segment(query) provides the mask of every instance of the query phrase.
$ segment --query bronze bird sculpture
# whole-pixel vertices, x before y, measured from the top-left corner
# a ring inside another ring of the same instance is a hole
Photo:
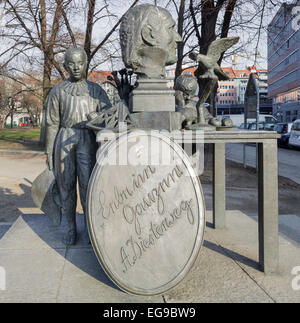
[[[222,70],[218,64],[219,59],[220,59],[222,54],[234,45],[239,41],[239,37],[233,37],[231,38],[224,38],[213,41],[209,47],[207,55],[198,54],[194,52],[190,53],[189,57],[194,61],[198,62],[201,66],[206,72],[202,75],[198,77],[204,79],[206,78],[216,80],[226,80],[229,78]]]
[[[201,75],[197,75],[198,79],[203,80],[207,80],[204,85],[201,95],[199,96],[199,100],[197,104],[198,114],[198,124],[193,127],[193,129],[199,127],[197,128],[209,129],[209,125],[207,125],[205,121],[204,104],[214,89],[216,83],[220,80],[228,80],[229,76],[223,72],[221,68],[218,63],[223,53],[233,46],[239,41],[239,37],[233,37],[231,38],[224,38],[213,41],[209,47],[207,54],[208,55],[204,55],[193,52],[188,55],[191,59],[199,64],[199,70],[203,71]],[[211,124],[213,126],[220,126],[220,121],[213,117]]]

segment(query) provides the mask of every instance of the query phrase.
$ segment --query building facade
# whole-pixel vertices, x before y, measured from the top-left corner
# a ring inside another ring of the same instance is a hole
[[[217,115],[244,114],[244,105],[246,89],[250,74],[254,73],[258,83],[260,95],[260,112],[264,114],[272,114],[272,103],[268,96],[268,71],[265,69],[258,69],[253,66],[243,70],[234,69],[231,67],[222,67],[223,72],[227,74],[230,80],[225,81],[219,81],[216,101]],[[169,80],[168,85],[171,89],[174,85],[175,69],[168,69],[166,72],[166,78]],[[183,69],[182,75],[195,75],[196,67],[186,68]],[[198,89],[195,94],[198,95]]]
[[[281,122],[290,122],[296,119],[300,119],[300,29],[295,27],[296,15],[298,13],[293,14],[295,6],[300,6],[300,1],[296,1],[292,4],[288,4],[284,3],[279,10],[268,27],[268,87],[269,95],[273,101],[273,115]]]
[[[217,106],[232,105],[236,105],[237,103],[237,99],[238,93],[235,79],[235,75],[233,70],[234,69],[230,68],[225,67],[227,68],[222,68],[223,72],[224,72],[231,78],[227,81],[220,81],[218,85],[217,100]]]

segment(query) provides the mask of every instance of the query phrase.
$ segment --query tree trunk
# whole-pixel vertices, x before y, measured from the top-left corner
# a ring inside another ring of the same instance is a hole
[[[0,119],[0,128],[3,129],[4,129],[6,124],[7,116]]]
[[[6,126],[8,117],[9,117],[9,115],[8,113],[4,119],[4,128]]]
[[[38,126],[37,125],[37,120],[36,116],[32,110],[31,112],[30,106],[26,106],[27,111],[29,115],[31,121],[31,125],[34,127]]]
[[[178,43],[177,50],[178,60],[176,66],[174,84],[175,84],[177,77],[179,77],[181,75],[182,71],[182,67],[184,50],[184,43],[182,42],[180,43]],[[183,36],[184,19],[185,5],[185,0],[181,0],[180,5],[178,16],[178,33],[182,38]]]
[[[200,54],[206,55],[208,51],[210,45],[216,38],[215,29],[219,10],[218,12],[215,8],[213,0],[202,0],[202,9],[201,13],[202,19],[201,29],[200,50]],[[201,94],[207,83],[207,80],[198,78],[199,94],[199,98]],[[214,106],[214,102],[212,105],[213,97],[214,96],[210,96],[207,101],[210,105],[210,110],[211,114],[214,114],[213,108]],[[203,75],[204,71],[200,63],[194,75]]]
[[[11,115],[11,125],[10,126],[12,130],[14,123],[13,121],[14,113],[12,110],[10,117]]]
[[[88,2],[88,7],[89,7],[87,20],[86,31],[85,39],[84,44],[84,50],[86,51],[88,64],[87,65],[86,75],[88,75],[88,71],[91,60],[91,54],[92,36],[94,24],[94,17],[96,0],[91,0],[89,1]]]
[[[45,130],[46,125],[45,121],[46,115],[46,105],[49,94],[51,90],[51,73],[53,65],[52,61],[51,60],[51,54],[47,55],[47,51],[44,56],[44,62],[43,83],[43,107],[42,118],[40,136],[40,143],[43,148],[45,146],[46,134],[46,128]]]
[[[219,13],[221,9],[225,2],[224,0],[218,0],[215,6],[215,0],[202,0],[202,7],[201,14],[202,18],[201,31],[201,38],[199,39],[200,53],[206,55],[210,46],[212,42],[216,40],[216,26]],[[226,9],[223,25],[221,39],[227,36],[229,28],[228,19],[230,20],[228,13],[231,12],[231,17],[235,4],[236,0],[230,0],[228,5]],[[217,93],[218,84],[216,84],[213,92],[210,96],[207,101],[210,105],[210,114],[215,115],[216,114],[215,109],[215,97]],[[198,78],[199,92],[199,96],[207,81]],[[199,65],[195,75],[201,75],[204,73],[203,68]],[[222,63],[220,59],[219,64]]]

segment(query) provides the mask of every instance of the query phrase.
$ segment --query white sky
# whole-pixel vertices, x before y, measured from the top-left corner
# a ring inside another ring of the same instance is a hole
[[[257,68],[267,68],[267,33],[264,28],[261,32],[260,40],[258,48],[259,54],[260,52],[260,57],[256,57],[256,63]],[[270,23],[281,4],[279,4],[275,7],[272,6],[266,10],[263,23],[265,27],[269,23]],[[112,6],[112,10],[119,16],[122,15],[129,6],[132,1],[124,1],[120,0],[117,6]],[[241,68],[241,69],[254,64],[255,60],[255,55],[246,58],[238,57],[237,61],[238,63],[237,68]],[[243,46],[243,54],[254,54],[257,44],[257,38],[252,41],[250,45],[247,43],[247,46]],[[246,30],[245,32],[240,32],[237,34],[230,34],[230,36],[234,36],[238,35],[241,39],[238,45],[242,45],[247,42],[248,37]],[[232,55],[223,60],[223,66],[232,66]],[[141,0],[141,3],[154,3],[154,1]],[[176,21],[176,13],[171,12],[171,13]],[[101,34],[96,35],[101,39]],[[257,21],[256,24],[259,25],[260,21]],[[121,67],[123,67],[119,64],[116,64]]]
[[[110,8],[111,12],[118,17],[112,20],[107,19],[101,20],[94,30],[94,43],[99,43],[116,22],[121,15],[127,10],[133,1],[133,0],[128,1],[122,0],[117,1],[109,1]],[[259,51],[261,55],[257,62],[257,68],[267,68],[267,35],[265,30],[263,30],[261,36],[261,40],[259,44]],[[253,65],[255,58],[254,56],[246,58],[238,58],[238,63],[237,68],[245,68],[246,64],[248,66]],[[272,19],[279,7],[279,5],[271,10],[267,9],[263,24],[267,25]],[[257,42],[256,38],[251,44],[244,47],[243,50],[244,53],[254,53]],[[78,26],[86,25],[81,11],[77,16],[73,17],[73,22],[75,21]],[[239,45],[246,41],[248,36],[246,31],[238,34],[241,38]],[[123,67],[121,61],[120,63],[117,59],[113,61],[113,69],[118,69]],[[231,57],[229,57],[223,62],[223,66],[231,66],[232,62]],[[112,69],[111,64],[104,64],[97,68],[103,70],[108,69]],[[85,3],[85,0],[74,0],[74,5],[79,4]],[[144,0],[139,3],[154,3],[154,1]],[[3,45],[0,45],[0,51],[4,50],[3,49]],[[174,19],[176,20],[176,15],[173,14]],[[116,43],[115,48],[119,47]],[[235,36],[234,34],[230,34],[230,36]],[[117,33],[114,37],[118,37]],[[167,1],[165,0],[159,0],[162,1]],[[260,22],[255,22],[258,24]]]

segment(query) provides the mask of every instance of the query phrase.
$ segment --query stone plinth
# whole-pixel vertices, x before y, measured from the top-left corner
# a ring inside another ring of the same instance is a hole
[[[167,87],[168,80],[164,79],[139,79],[137,88],[133,90],[130,96],[129,103],[130,112],[158,112],[162,111],[175,112],[175,91]]]
[[[162,111],[158,113],[156,112],[143,112],[135,113],[131,114],[131,118],[136,126],[141,129],[145,129],[166,130],[170,131],[177,130],[181,130],[182,126],[182,114],[178,112],[172,112]]]

